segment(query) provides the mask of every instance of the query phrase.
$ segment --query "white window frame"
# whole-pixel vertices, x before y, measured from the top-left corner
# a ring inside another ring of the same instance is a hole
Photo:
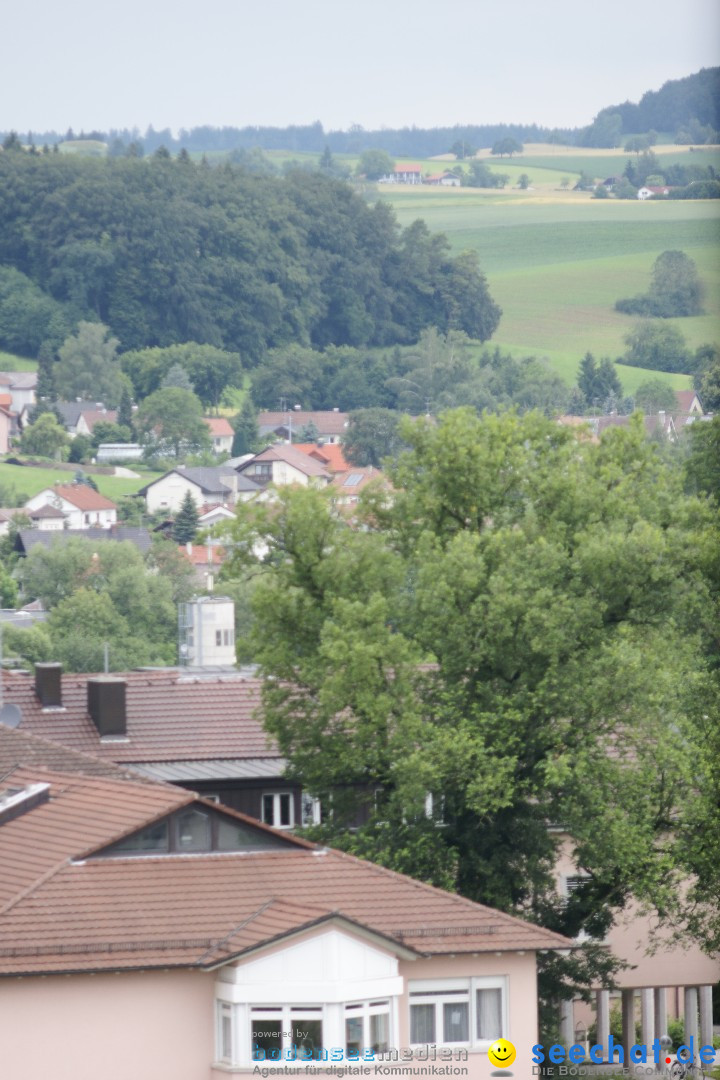
[[[238,1045],[236,1027],[236,1008],[228,1002],[216,1000],[216,1061],[225,1065],[235,1065],[237,1060],[237,1049]],[[229,1022],[230,1050],[229,1056],[225,1052],[224,1022],[227,1018]]]
[[[324,1059],[312,1058],[289,1058],[284,1055],[292,1048],[291,1038],[286,1032],[290,1032],[292,1023],[307,1020],[320,1020],[322,1027],[322,1047],[327,1050],[327,1009],[323,1003],[305,1004],[262,1005],[251,1004],[247,1011],[247,1032],[249,1051],[249,1062],[251,1067],[257,1065],[282,1066],[288,1064],[292,1066],[316,1066]],[[266,1058],[262,1059],[253,1057],[252,1025],[255,1020],[260,1021],[267,1020],[279,1025],[283,1033],[281,1057],[277,1059]]]
[[[294,799],[293,791],[271,791],[263,792],[261,796],[261,822],[279,830],[285,830],[294,828],[295,824]],[[289,824],[278,824],[281,818],[280,808],[281,804],[280,799],[286,796],[289,800]],[[269,822],[265,820],[265,798],[273,798],[273,822]]]
[[[435,1042],[430,1044],[409,1042],[412,1049],[419,1049],[429,1045],[486,1050],[495,1039],[480,1039],[477,1035],[477,991],[485,989],[499,989],[501,993],[501,1033],[494,1038],[507,1038],[509,1029],[509,995],[508,976],[480,976],[456,979],[424,980],[410,980],[408,984],[408,1031],[412,1032],[412,1017],[411,1010],[413,1005],[433,1005],[435,1009]],[[468,1005],[468,1041],[448,1043],[445,1039],[443,1006],[454,1001]],[[423,994],[414,1001],[413,995]]]
[[[362,1042],[358,1060],[362,1060],[363,1050],[372,1047],[371,1032],[371,1016],[386,1015],[388,1032],[387,1051],[378,1051],[375,1055],[376,1060],[382,1060],[384,1055],[393,1048],[393,1002],[391,998],[379,1000],[370,1000],[347,1002],[343,1005],[342,1030],[343,1046],[347,1055],[347,1044],[346,1021],[352,1018],[362,1019],[363,1031]]]

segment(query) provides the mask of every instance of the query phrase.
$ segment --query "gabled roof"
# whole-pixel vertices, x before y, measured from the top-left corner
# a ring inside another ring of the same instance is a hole
[[[275,461],[286,462],[307,476],[328,477],[328,471],[322,463],[292,446],[283,444],[277,444],[264,450],[242,466],[239,471],[244,472],[256,462]]]
[[[53,406],[64,420],[66,426],[71,427],[76,427],[79,419],[82,414],[86,412],[98,411],[98,403],[90,400],[71,401],[70,402],[60,401],[55,402]]]
[[[73,483],[64,485],[54,485],[51,490],[81,511],[93,511],[117,509],[116,504],[85,483]]]
[[[211,495],[224,494],[231,494],[233,490],[233,468],[225,466],[212,466],[198,467],[178,466],[139,490],[138,494],[144,495],[154,486],[173,474],[177,474],[199,487],[202,493]]]
[[[232,426],[225,417],[203,417],[204,422],[208,427],[213,437],[234,437],[234,432]]]
[[[21,730],[53,740],[71,748],[119,763],[219,759],[277,758],[279,775],[284,763],[277,748],[264,732],[256,713],[261,703],[261,680],[233,674],[210,678],[194,676],[173,669],[157,671],[128,672],[118,676],[126,680],[127,741],[102,741],[87,709],[87,675],[62,674],[62,709],[43,709],[35,691],[33,679],[21,673],[4,672],[4,702],[18,705],[22,712]]]
[[[300,932],[336,922],[370,931],[403,956],[568,948],[572,944],[560,935],[361,860],[270,829],[239,814],[214,807],[183,790],[104,778],[20,769],[11,776],[14,783],[29,785],[41,775],[51,797],[0,825],[0,857],[3,867],[0,919],[0,973],[8,975],[179,967],[209,969]],[[272,838],[273,848],[192,855],[103,856],[101,852],[114,842],[189,804],[199,804]]]
[[[25,510],[25,512],[31,520],[42,519],[63,519],[67,516],[62,510],[49,504],[45,504],[36,510]]]
[[[695,390],[675,390],[674,392],[678,407],[678,410],[682,413],[689,413],[696,399],[702,410],[702,404]]]
[[[92,409],[84,410],[81,415],[90,432],[92,432],[96,423],[101,421],[111,423],[117,423],[117,410],[101,409],[94,407]]]

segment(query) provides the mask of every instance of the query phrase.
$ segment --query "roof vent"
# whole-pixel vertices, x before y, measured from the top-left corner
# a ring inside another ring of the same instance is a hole
[[[35,691],[43,707],[62,707],[62,664],[54,662],[48,663],[36,663],[35,668]]]
[[[111,676],[97,676],[87,680],[87,699],[88,711],[101,737],[108,736],[126,736],[126,680]]]

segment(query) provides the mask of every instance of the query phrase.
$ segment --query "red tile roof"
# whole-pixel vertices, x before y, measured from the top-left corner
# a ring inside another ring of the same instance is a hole
[[[4,673],[4,701],[20,706],[22,713],[21,730],[107,760],[123,763],[136,762],[214,759],[281,758],[278,749],[265,734],[256,713],[260,705],[261,680],[236,676],[201,678],[175,671],[126,672],[127,742],[102,742],[87,709],[87,675],[62,675],[62,709],[44,709],[36,695],[33,678],[16,673]]]
[[[52,489],[55,493],[77,508],[83,511],[89,511],[109,509],[116,509],[116,504],[102,495],[87,484],[81,483],[73,483],[65,485],[55,485]]]
[[[178,966],[207,968],[295,932],[338,917],[352,921],[419,955],[570,947],[568,940],[534,925],[350,856],[282,834],[285,846],[239,853],[109,857],[95,854],[120,838],[198,799],[178,789],[73,775],[41,773],[50,786],[50,799],[5,822],[0,829],[0,858],[4,869],[0,915],[0,971],[8,975]],[[13,774],[12,781],[29,784],[36,780],[36,771],[24,769]],[[275,837],[279,834],[230,811],[221,811]]]
[[[203,420],[208,427],[212,436],[216,437],[234,436],[234,432],[232,427],[228,420],[224,417],[204,417]]]
[[[220,546],[216,544],[211,546],[204,544],[188,544],[179,546],[180,553],[195,566],[200,565],[221,565],[225,561],[226,555],[225,550]]]
[[[313,443],[306,443],[300,444],[294,443],[293,448],[307,454],[319,461],[327,467],[329,471],[334,473],[347,471],[352,468],[344,457],[341,445],[337,443],[327,443],[320,446]]]

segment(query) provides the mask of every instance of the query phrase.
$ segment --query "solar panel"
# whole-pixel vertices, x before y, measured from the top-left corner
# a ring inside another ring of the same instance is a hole
[[[343,486],[357,486],[361,482],[363,478],[363,474],[357,473],[352,473],[343,481]]]

